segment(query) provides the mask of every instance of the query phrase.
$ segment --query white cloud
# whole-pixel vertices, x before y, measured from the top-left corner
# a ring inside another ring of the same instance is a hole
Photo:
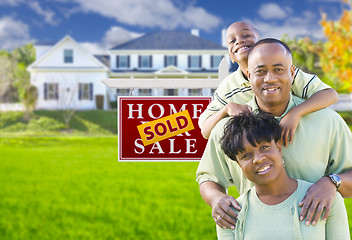
[[[121,27],[115,26],[113,26],[106,32],[104,37],[103,38],[103,43],[107,48],[111,48],[123,43],[129,41],[142,35],[142,34],[134,32],[129,31]]]
[[[102,42],[100,43],[87,42],[79,43],[83,46],[89,51],[93,54],[97,54],[99,55],[104,54],[108,54],[108,50],[118,45],[131,40],[135,38],[140,37],[142,34],[134,32],[129,31],[121,27],[117,26],[113,26],[107,31],[102,39]]]
[[[0,19],[0,49],[2,49],[11,50],[15,48],[34,41],[35,40],[30,38],[30,37],[28,25],[19,20],[16,20],[11,17],[5,16]]]
[[[308,37],[314,40],[323,40],[325,39],[324,35],[322,31],[322,27],[319,25],[320,17],[318,14],[311,11],[305,11],[298,15],[292,16],[290,8],[285,10],[289,15],[285,18],[280,20],[268,19],[266,21],[258,18],[254,19],[242,19],[251,23],[258,29],[260,33],[262,38],[271,37],[281,39],[284,35],[288,35],[289,38],[299,38]]]
[[[106,48],[105,48],[103,44],[99,43],[87,42],[80,42],[79,44],[89,51],[91,54],[96,55],[104,55],[108,54],[108,52]]]
[[[264,19],[283,19],[288,16],[287,15],[286,11],[279,6],[278,4],[274,3],[266,3],[261,5],[258,11],[259,15]]]
[[[0,0],[0,5],[4,5],[17,6],[19,4],[24,2],[24,0]]]
[[[34,10],[37,14],[43,16],[45,20],[45,22],[54,25],[56,25],[60,22],[56,20],[55,19],[55,13],[51,10],[44,10],[37,1],[31,1],[33,2],[28,2],[29,7]]]
[[[210,31],[221,24],[221,19],[219,17],[207,12],[204,8],[194,6],[194,3],[189,3],[188,6],[183,7],[177,6],[170,0],[128,0],[130,1],[122,0],[100,0],[98,4],[96,0],[73,0],[79,4],[82,12],[93,12],[109,18],[113,18],[122,23],[130,25],[145,27],[159,27],[163,29],[174,29],[178,27],[197,28],[201,29],[205,31]]]

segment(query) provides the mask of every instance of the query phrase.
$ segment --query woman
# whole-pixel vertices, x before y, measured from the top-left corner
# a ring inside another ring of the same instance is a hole
[[[254,187],[237,199],[242,208],[238,215],[237,222],[235,230],[227,229],[218,229],[218,239],[259,239],[263,240],[268,239],[283,239],[287,240],[292,239],[349,239],[349,229],[346,210],[341,195],[337,193],[329,216],[326,220],[320,219],[315,226],[306,226],[303,222],[299,221],[299,216],[300,210],[299,203],[304,196],[311,183],[301,180],[297,180],[289,177],[285,171],[282,156],[282,148],[280,139],[281,135],[281,129],[277,120],[270,116],[263,113],[253,114],[248,113],[233,117],[229,121],[226,126],[224,135],[221,141],[222,148],[225,154],[238,163],[246,178],[254,183]]]

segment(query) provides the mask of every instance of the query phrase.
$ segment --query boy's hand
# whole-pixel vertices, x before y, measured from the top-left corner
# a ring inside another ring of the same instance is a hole
[[[237,214],[231,207],[233,207],[239,211],[241,209],[238,203],[234,197],[233,196],[225,195],[225,196],[221,198],[216,200],[214,204],[212,204],[212,216],[217,225],[218,225],[222,228],[226,228],[235,229]]]
[[[243,105],[231,102],[226,105],[226,111],[229,117],[230,116],[235,116],[240,114],[241,113],[250,113],[252,111],[250,107],[247,105]]]
[[[281,120],[280,123],[281,128],[282,126],[282,134],[281,138],[283,146],[287,147],[289,142],[291,145],[293,138],[294,134],[299,123],[301,116],[292,111],[293,109],[287,113]]]

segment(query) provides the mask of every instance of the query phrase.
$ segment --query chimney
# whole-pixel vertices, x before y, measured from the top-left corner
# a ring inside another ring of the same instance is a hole
[[[199,29],[191,29],[191,34],[197,37],[199,37]]]
[[[221,33],[221,43],[223,47],[227,48],[226,34],[227,30],[228,29],[223,29]]]

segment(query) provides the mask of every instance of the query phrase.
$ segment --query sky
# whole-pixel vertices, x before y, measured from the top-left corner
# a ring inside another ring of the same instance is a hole
[[[269,1],[248,0],[244,1],[234,0],[0,0],[0,49],[10,50],[28,43],[54,44],[68,34],[94,54],[107,54],[108,50],[122,43],[147,33],[162,30],[176,30],[189,31],[193,29],[199,29],[200,37],[221,44],[221,31],[229,26],[233,21],[247,21],[253,24],[260,32],[262,37],[270,37],[281,38],[285,33],[291,38],[309,37],[314,40],[324,40],[324,36],[320,25],[321,13],[327,14],[327,20],[335,20],[340,17],[344,9],[349,9],[347,5],[340,0],[285,0]]]

